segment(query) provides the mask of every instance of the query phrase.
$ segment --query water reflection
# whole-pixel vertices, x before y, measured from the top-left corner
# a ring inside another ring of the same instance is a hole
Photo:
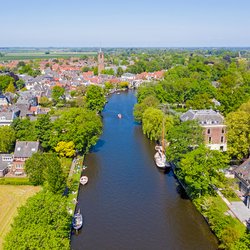
[[[204,220],[191,203],[182,193],[171,171],[159,171],[154,162],[153,157],[155,152],[154,143],[149,141],[142,133],[140,125],[133,120],[132,110],[136,99],[132,92],[113,95],[109,101],[103,113],[104,129],[101,139],[86,158],[85,163],[88,167],[84,172],[89,178],[89,184],[80,188],[78,206],[83,213],[85,222],[82,232],[77,236],[72,236],[72,249],[99,249],[118,250],[133,249],[137,250],[146,249],[191,249],[217,249],[216,239],[210,231]],[[125,118],[117,119],[117,113],[121,113]]]

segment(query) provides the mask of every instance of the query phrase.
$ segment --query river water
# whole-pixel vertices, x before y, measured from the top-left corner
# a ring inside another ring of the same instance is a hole
[[[134,122],[132,113],[136,99],[134,92],[130,91],[119,94],[114,94],[109,100],[103,112],[104,131],[99,141],[85,159],[85,163],[88,167],[83,173],[89,177],[88,185],[80,187],[78,201],[78,205],[84,217],[83,229],[76,235],[72,236],[71,246],[72,250],[89,249],[119,250],[132,249],[137,250],[158,249],[183,250],[187,249],[196,250],[217,249],[217,240],[202,217],[197,211],[178,184],[171,171],[167,173],[158,170],[153,161],[154,149],[154,143],[150,142],[142,133],[140,125]],[[118,113],[123,115],[122,119],[117,118]]]

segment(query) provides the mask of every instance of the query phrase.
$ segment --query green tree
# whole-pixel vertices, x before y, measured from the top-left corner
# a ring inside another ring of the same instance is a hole
[[[171,116],[167,116],[165,117],[162,111],[158,109],[152,107],[148,107],[143,114],[142,121],[142,126],[143,132],[150,140],[154,140],[156,141],[161,139],[163,128],[163,121],[164,123],[164,128],[165,132],[164,139],[165,137],[165,136],[173,125],[174,122],[172,117]]]
[[[98,67],[94,67],[93,70],[94,75],[97,76],[98,74]]]
[[[7,153],[11,151],[14,147],[15,139],[15,132],[13,128],[8,126],[1,126],[0,129],[0,152],[3,153]]]
[[[59,86],[55,86],[54,88],[53,86],[51,97],[52,95],[52,98],[57,104],[62,97],[63,99],[64,92],[65,94],[65,90],[64,88]]]
[[[40,114],[34,124],[35,128],[35,131],[37,139],[41,142],[41,145],[44,150],[47,151],[50,149],[49,140],[50,142],[51,133],[53,125],[50,120],[50,115],[48,114]]]
[[[25,171],[27,174],[29,178],[29,181],[34,185],[41,185],[43,184],[45,180],[44,173],[46,167],[44,159],[45,156],[46,155],[39,152],[38,153],[34,153],[25,163]]]
[[[178,176],[186,185],[187,191],[192,198],[194,198],[208,194],[214,194],[213,186],[218,184],[223,177],[222,176],[223,174],[218,169],[223,169],[227,167],[229,162],[228,156],[221,152],[215,150],[211,150],[203,146],[201,146],[196,149],[186,154],[181,160],[178,166],[179,166],[178,172]]]
[[[24,80],[20,79],[16,81],[16,86],[18,90],[20,90],[25,87],[25,83]]]
[[[18,214],[15,218],[10,231],[6,237],[4,245],[4,250],[21,249],[46,249],[65,250],[70,248],[69,235],[70,216],[67,211],[66,206],[66,198],[59,195],[55,195],[48,192],[41,192],[36,195],[28,199],[27,203],[18,210]]]
[[[4,92],[9,85],[14,83],[14,79],[10,76],[6,75],[0,75],[0,91]]]
[[[119,87],[123,89],[127,89],[129,85],[129,82],[125,82],[123,81],[119,83]]]
[[[248,112],[243,111],[239,110],[239,111],[229,113],[226,118],[227,130],[227,137],[228,151],[231,156],[240,159],[249,155],[250,135],[250,113]]]
[[[51,102],[48,98],[49,97],[43,96],[39,98],[39,104],[43,107],[47,107],[51,106],[52,103]]]
[[[143,114],[147,108],[151,107],[156,108],[158,107],[159,103],[158,99],[154,96],[148,96],[140,103],[135,104],[133,114],[136,121],[141,122],[142,120]]]
[[[53,193],[62,193],[66,185],[66,180],[62,169],[61,164],[56,154],[48,153],[41,153],[40,152],[33,154],[25,163],[25,170],[29,178],[30,182],[34,185],[43,185],[45,184],[46,189],[47,189]]]
[[[56,155],[57,154],[47,154],[47,158],[46,156],[45,161],[46,166],[44,174],[45,178],[45,185],[47,186],[48,190],[54,193],[62,194],[65,189],[66,185],[66,179],[62,168],[61,163]]]
[[[11,125],[12,128],[14,128],[16,135],[16,139],[20,140],[21,141],[35,141],[38,139],[37,134],[37,132],[35,128],[35,123],[30,121],[30,119],[26,118],[22,119],[19,118],[15,119]]]
[[[91,146],[96,143],[102,130],[102,123],[99,115],[97,115],[96,111],[92,111],[87,109],[81,108],[72,108],[68,111],[62,113],[61,117],[56,120],[53,125],[52,135],[50,139],[50,144],[52,148],[56,147],[57,143],[61,141],[70,142],[68,141],[73,141],[76,149],[80,152],[87,152]]]
[[[168,134],[168,139],[169,143],[170,143],[166,153],[168,158],[172,161],[178,161],[187,153],[191,151],[195,148],[203,144],[204,144],[204,140],[201,126],[199,125],[197,121],[187,121],[179,124],[175,124],[175,126],[171,128]]]
[[[86,103],[87,108],[91,110],[93,110],[99,112],[102,110],[106,102],[103,89],[100,87],[95,85],[91,85],[89,86],[88,86],[85,97]]]
[[[121,77],[121,74],[122,76],[124,72],[122,68],[120,66],[119,68],[118,66],[116,75],[119,77]]]

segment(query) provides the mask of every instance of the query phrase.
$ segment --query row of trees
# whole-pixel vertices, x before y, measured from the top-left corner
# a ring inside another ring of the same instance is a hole
[[[176,166],[176,174],[185,187],[187,192],[197,207],[208,219],[211,227],[219,239],[221,243],[220,247],[227,249],[248,249],[250,244],[250,238],[246,231],[245,227],[237,220],[225,214],[226,210],[222,210],[213,203],[217,200],[215,189],[216,187],[231,191],[229,184],[221,170],[225,169],[229,164],[230,156],[237,156],[238,151],[248,153],[249,147],[249,103],[243,104],[236,112],[230,113],[227,117],[228,131],[229,153],[225,153],[208,149],[204,144],[203,131],[199,124],[195,121],[188,121],[180,123],[177,112],[166,105],[164,109],[161,108],[166,96],[169,95],[160,83],[141,87],[138,92],[138,103],[134,108],[134,115],[136,120],[142,123],[142,128],[144,133],[149,139],[157,141],[161,137],[162,123],[165,120],[165,138],[168,143],[166,154],[168,160],[174,162]],[[224,203],[218,200],[219,205]],[[180,96],[183,90],[179,92]]]

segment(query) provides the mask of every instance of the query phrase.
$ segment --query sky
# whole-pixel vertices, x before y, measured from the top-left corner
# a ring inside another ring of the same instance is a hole
[[[250,47],[250,0],[125,0],[38,0],[0,0],[0,47]]]

